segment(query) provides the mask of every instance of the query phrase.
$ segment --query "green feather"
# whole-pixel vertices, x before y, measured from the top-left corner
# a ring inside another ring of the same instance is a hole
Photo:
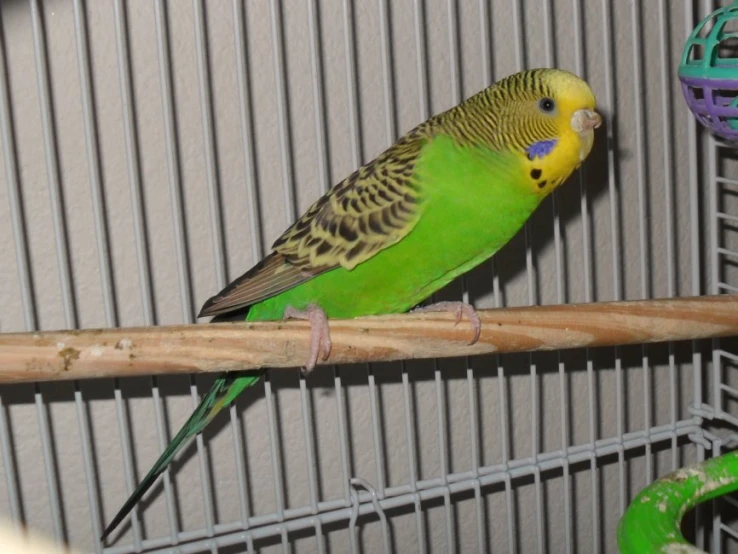
[[[147,474],[104,531],[101,540],[105,539],[121,522],[165,470],[179,451],[186,447],[193,438],[204,429],[221,410],[227,407],[247,388],[259,381],[263,372],[251,372],[247,374],[233,373],[218,377],[207,394],[180,430],[172,440]]]

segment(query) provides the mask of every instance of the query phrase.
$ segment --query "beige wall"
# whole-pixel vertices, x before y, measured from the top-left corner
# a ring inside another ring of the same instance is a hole
[[[215,151],[211,174],[202,120],[195,2],[166,2],[173,98],[162,98],[154,2],[125,1],[139,173],[129,171],[113,0],[88,1],[85,8],[94,99],[95,123],[110,261],[100,254],[80,77],[73,0],[47,0],[42,6],[56,149],[76,320],[65,313],[50,188],[56,182],[47,160],[29,1],[2,2],[2,51],[7,70],[16,174],[0,156],[0,330],[22,331],[32,324],[25,316],[9,192],[16,185],[21,193],[35,314],[40,329],[149,324],[130,186],[141,182],[154,323],[167,324],[189,320],[205,299],[253,264],[292,219],[284,186],[291,187],[300,213],[327,187],[356,167],[345,44],[344,3],[354,6],[361,161],[370,159],[415,124],[519,68],[515,45],[521,28],[525,66],[555,65],[577,71],[577,50],[584,47],[584,71],[609,119],[584,170],[590,228],[583,230],[578,176],[555,196],[560,215],[563,298],[559,298],[551,199],[531,219],[536,303],[638,298],[649,295],[692,294],[691,269],[705,265],[690,254],[688,116],[675,74],[685,30],[685,1],[635,2],[641,28],[635,52],[631,1],[523,0],[517,27],[510,0],[491,0],[487,7],[491,44],[485,53],[479,1],[244,1],[248,88],[245,100],[240,94],[232,2],[204,1]],[[150,378],[44,385],[1,388],[23,518],[32,527],[54,535],[39,422],[49,427],[64,538],[79,549],[93,549],[94,530],[111,518],[127,495],[117,408],[126,410],[138,478],[161,452]],[[499,414],[506,412],[510,458],[558,450],[562,444],[560,361],[565,363],[567,439],[573,446],[616,436],[620,408],[625,433],[671,422],[670,385],[675,384],[676,418],[686,419],[693,392],[690,347],[678,346],[672,381],[666,346],[650,347],[645,378],[639,347],[622,351],[623,403],[619,409],[613,350],[590,352],[593,380],[588,379],[586,352],[503,357],[504,383],[493,358],[470,359],[476,388],[478,464],[492,467],[505,461]],[[320,369],[307,381],[321,502],[345,497],[337,407],[346,411],[350,474],[379,486],[371,405],[376,401],[385,485],[408,484],[412,459],[419,479],[429,479],[474,468],[467,374],[465,361],[442,361],[437,382],[430,364],[407,364],[414,458],[406,434],[403,376],[397,363],[373,367],[376,389],[370,388],[365,367],[344,367],[338,400],[331,369]],[[626,502],[649,478],[672,469],[670,442],[660,442],[647,457],[643,448],[630,451],[621,471],[616,454],[602,458],[593,479],[587,462],[572,466],[568,498],[560,469],[542,473],[540,489],[530,476],[512,483],[513,512],[508,513],[504,485],[483,489],[482,536],[493,551],[507,550],[509,521],[521,552],[534,552],[539,520],[546,552],[565,551],[565,505],[571,508],[571,539],[581,553],[591,551],[596,521],[603,551],[614,552],[621,491]],[[272,375],[285,507],[310,505],[301,390],[297,371]],[[264,388],[259,384],[239,402],[250,515],[265,515],[277,510]],[[232,427],[225,416],[204,435],[218,524],[241,519]],[[448,512],[441,499],[423,506],[421,525],[428,548],[445,552],[447,515],[458,551],[474,551],[478,534],[474,495],[469,493],[452,498]],[[198,458],[192,449],[173,466],[179,528],[194,531],[206,528]],[[521,234],[496,259],[507,305],[528,303],[524,242]],[[179,377],[157,380],[170,437],[192,410],[190,379]],[[379,8],[387,3],[390,16],[394,127],[388,130]],[[318,3],[325,117],[316,119],[309,24]],[[143,505],[147,538],[165,537],[169,531],[165,495],[160,485]],[[417,539],[413,506],[387,514],[396,551],[408,551]],[[494,306],[490,263],[468,277],[471,298],[478,307]],[[419,84],[414,9],[424,5],[428,95]],[[285,89],[276,86],[272,5],[281,4]],[[358,537],[368,553],[381,547],[381,525],[370,517]],[[80,428],[91,437],[95,491],[88,493]],[[176,173],[169,166],[166,124],[169,99],[176,122]],[[346,524],[323,529],[335,553],[349,547]],[[172,190],[181,191],[185,243],[179,252]],[[211,185],[219,190],[223,251],[211,216]],[[0,514],[11,515],[5,457],[0,482]],[[450,49],[448,5],[456,5],[458,53]],[[280,94],[286,94],[289,151],[285,151],[279,108]],[[243,154],[242,111],[245,106],[252,147],[253,160]],[[310,531],[294,539],[298,552],[318,549]],[[259,224],[254,225],[249,206],[249,186],[258,191]],[[90,495],[102,507],[104,520],[91,523]],[[694,446],[677,449],[679,465],[695,459]],[[613,266],[612,208],[617,216],[617,265]],[[128,545],[133,539],[127,523],[116,545]],[[547,53],[549,15],[556,59]],[[188,299],[178,275],[183,253]],[[593,275],[591,298],[586,291],[585,264]],[[574,23],[574,6],[584,4],[581,24]],[[607,63],[604,43],[611,36],[612,66]],[[599,497],[595,512],[589,499],[593,482]],[[105,296],[106,268],[110,273],[113,295]],[[646,221],[641,220],[639,185],[644,194]],[[458,298],[462,286],[453,283],[446,295]],[[650,245],[641,257],[640,230]],[[196,378],[201,393],[211,380]],[[612,28],[603,29],[605,5]],[[636,62],[641,66],[640,83],[633,77]],[[282,549],[275,538],[264,551]],[[127,402],[116,404],[116,390]],[[668,28],[666,45],[659,33]]]

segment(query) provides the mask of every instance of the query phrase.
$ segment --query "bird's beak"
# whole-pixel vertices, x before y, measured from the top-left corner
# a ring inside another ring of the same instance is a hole
[[[589,131],[599,127],[602,122],[602,117],[596,111],[588,109],[579,109],[572,115],[571,124],[572,129],[578,133]]]

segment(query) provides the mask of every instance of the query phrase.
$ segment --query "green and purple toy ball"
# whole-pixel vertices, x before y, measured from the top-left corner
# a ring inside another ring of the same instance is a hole
[[[718,9],[699,23],[686,41],[679,68],[679,77],[687,104],[697,120],[717,135],[731,142],[738,142],[738,0],[731,5]]]

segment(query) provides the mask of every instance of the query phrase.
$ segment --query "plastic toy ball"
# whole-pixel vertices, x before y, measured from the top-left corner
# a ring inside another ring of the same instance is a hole
[[[731,142],[738,143],[738,0],[731,5],[718,9],[699,23],[689,37],[684,48],[679,69],[679,77],[688,107],[699,121],[717,135]]]

